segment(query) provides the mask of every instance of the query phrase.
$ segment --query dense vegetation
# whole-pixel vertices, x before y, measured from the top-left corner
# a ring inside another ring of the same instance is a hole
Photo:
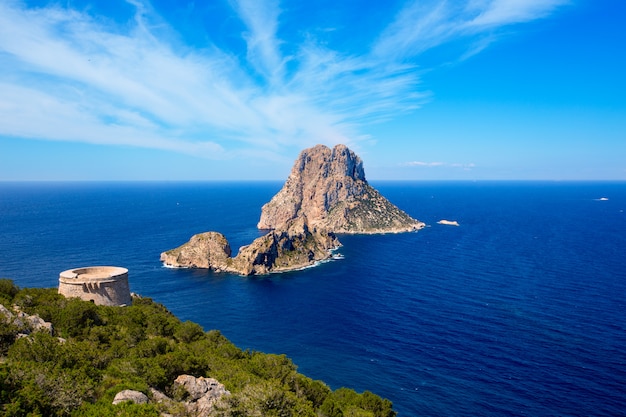
[[[199,325],[189,321],[181,322],[161,305],[147,298],[135,298],[131,307],[107,307],[58,295],[55,289],[19,289],[9,280],[0,280],[0,303],[10,309],[14,306],[30,315],[36,314],[53,325],[54,333],[34,332],[27,337],[15,337],[20,329],[13,323],[7,323],[0,312],[0,416],[158,416],[162,413],[185,417],[185,408],[152,403],[142,405],[129,403],[112,405],[112,399],[120,390],[133,389],[151,396],[150,387],[160,390],[173,398],[181,397],[171,385],[178,375],[185,374],[216,378],[231,392],[214,412],[216,416],[234,416],[389,417],[396,416],[391,403],[367,391],[361,394],[345,388],[333,391],[323,383],[297,373],[295,365],[285,356],[240,350],[214,329],[206,333]]]

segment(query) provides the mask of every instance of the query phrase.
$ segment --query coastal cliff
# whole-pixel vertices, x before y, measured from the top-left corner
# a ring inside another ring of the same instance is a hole
[[[424,224],[414,219],[384,198],[379,192],[369,185],[366,179],[362,161],[358,156],[344,145],[338,145],[331,149],[323,145],[318,145],[301,152],[293,167],[289,176],[283,187],[268,203],[263,206],[260,220],[257,226],[261,229],[276,229],[289,220],[305,216],[312,226],[319,227],[338,233],[362,234],[369,233],[392,233],[412,231],[423,228]]]
[[[208,232],[195,235],[186,243],[177,248],[162,253],[160,259],[166,266],[177,267],[204,268],[216,271],[250,275],[301,269],[332,257],[331,251],[341,245],[335,234],[340,233],[360,234],[405,232],[418,230],[424,227],[424,223],[414,219],[387,200],[367,182],[361,159],[344,145],[338,145],[331,149],[321,144],[301,152],[284,186],[268,203],[263,206],[258,228],[268,230],[267,234],[256,239],[249,245],[242,247],[236,257],[232,257],[229,243],[221,233]]]

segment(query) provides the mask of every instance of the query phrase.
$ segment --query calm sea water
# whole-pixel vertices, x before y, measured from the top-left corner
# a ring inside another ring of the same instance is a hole
[[[161,267],[158,254],[186,242],[192,234],[210,230],[223,231],[235,249],[261,235],[255,228],[261,205],[280,189],[281,183],[0,183],[0,276],[14,279],[19,286],[56,287],[60,271],[75,267],[106,264],[127,267],[130,271],[131,290],[161,302],[182,319],[198,322],[206,329],[219,329],[239,347],[289,355],[305,375],[326,381],[331,387],[349,386],[360,391],[367,389],[392,400],[400,416],[504,416],[609,416],[626,414],[626,183],[516,183],[494,182],[458,183],[411,182],[373,184],[395,204],[430,226],[418,233],[372,236],[340,236],[344,258],[302,271],[254,278],[210,273],[203,270],[175,270]],[[437,225],[439,219],[459,220],[460,227]]]

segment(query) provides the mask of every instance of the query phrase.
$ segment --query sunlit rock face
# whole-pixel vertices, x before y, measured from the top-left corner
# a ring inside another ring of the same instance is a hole
[[[303,268],[332,257],[332,250],[340,246],[336,233],[392,233],[412,231],[425,227],[423,223],[414,219],[391,203],[367,183],[361,159],[344,145],[338,145],[331,149],[321,144],[301,152],[283,188],[263,208],[258,228],[269,230],[267,234],[256,239],[252,243],[241,248],[236,257],[231,257],[230,245],[222,234],[215,232],[208,232],[195,235],[184,245],[161,254],[161,259],[166,265],[176,267],[206,268],[219,272],[229,272],[244,275],[266,274]]]
[[[174,249],[162,253],[160,259],[167,266],[189,268],[199,268],[212,269],[218,271],[227,269],[227,265],[231,255],[231,249],[227,240],[221,233],[215,232],[206,232],[192,236],[188,242]]]
[[[263,207],[258,227],[262,229],[277,229],[288,221],[305,216],[312,227],[322,228],[337,233],[350,233],[354,234],[403,232],[417,230],[424,227],[423,223],[412,218],[387,200],[376,190],[368,184],[361,159],[344,145],[338,145],[331,149],[323,145],[318,145],[301,152],[293,167],[289,176],[282,189]]]
[[[242,248],[233,261],[233,268],[240,273],[246,275],[286,271],[303,268],[331,257],[331,250],[337,248],[340,244],[334,233],[322,229],[309,226],[306,218],[300,217],[282,224],[279,228],[271,230],[268,234],[258,238],[249,245]]]

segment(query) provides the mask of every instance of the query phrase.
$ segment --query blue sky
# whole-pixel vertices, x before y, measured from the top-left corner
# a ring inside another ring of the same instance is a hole
[[[156,0],[39,1],[0,0],[0,180],[200,180],[285,179],[300,150],[321,143],[331,146],[343,142],[362,156],[369,180],[524,179],[573,180],[626,180],[626,3],[622,0],[587,0],[327,1],[230,0],[192,1]]]

